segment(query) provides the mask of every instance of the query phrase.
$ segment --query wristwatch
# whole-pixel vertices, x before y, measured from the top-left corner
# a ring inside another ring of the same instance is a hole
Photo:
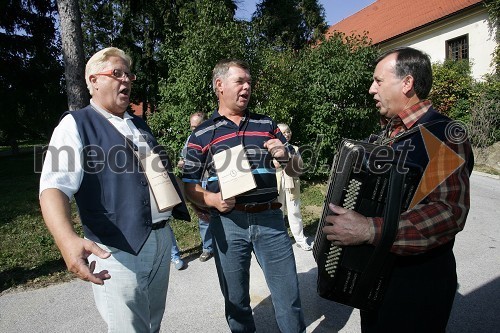
[[[287,153],[288,155],[288,159],[284,160],[279,160],[278,162],[282,165],[287,164],[291,159],[291,155],[288,151]]]

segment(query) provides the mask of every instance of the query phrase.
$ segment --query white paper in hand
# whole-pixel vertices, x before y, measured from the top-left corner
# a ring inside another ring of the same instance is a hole
[[[142,159],[141,158],[141,163],[158,208],[159,212],[163,212],[169,210],[181,202],[181,200],[165,168],[164,167],[160,157],[158,154],[152,153],[152,154]]]
[[[253,189],[257,187],[251,169],[244,147],[241,145],[236,146],[213,155],[213,159],[216,171],[218,176],[220,189],[223,200],[233,197]]]

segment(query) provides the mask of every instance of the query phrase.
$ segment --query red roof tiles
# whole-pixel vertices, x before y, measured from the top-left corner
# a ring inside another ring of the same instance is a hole
[[[331,26],[328,30],[327,35],[331,34],[335,31],[340,31],[350,36],[352,33],[361,34],[366,31],[373,42],[375,44],[385,41],[394,37],[411,31],[434,21],[444,18],[467,8],[479,5],[483,1],[478,0],[378,0],[349,17]]]

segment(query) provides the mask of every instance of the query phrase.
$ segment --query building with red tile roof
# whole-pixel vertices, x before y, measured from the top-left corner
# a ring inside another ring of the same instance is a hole
[[[141,102],[137,103],[139,104],[131,103],[130,106],[131,109],[133,114],[140,117],[143,117],[144,112],[143,111],[143,103]],[[149,116],[151,113],[151,105],[148,105],[146,113],[146,116]]]
[[[333,25],[328,29],[327,36],[339,31],[348,35],[366,33],[373,43],[383,51],[398,46],[410,46],[423,50],[429,54],[433,62],[442,61],[446,59],[470,59],[472,63],[472,73],[475,78],[480,79],[482,75],[492,72],[493,68],[491,66],[492,54],[497,44],[495,37],[495,31],[490,28],[488,21],[488,14],[483,2],[479,0],[377,0],[356,13]]]

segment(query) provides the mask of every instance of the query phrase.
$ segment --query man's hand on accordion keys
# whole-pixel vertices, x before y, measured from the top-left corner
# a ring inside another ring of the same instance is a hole
[[[364,216],[352,210],[346,209],[342,207],[334,205],[330,203],[329,206],[330,210],[336,214],[327,216],[325,220],[327,225],[323,228],[323,232],[327,235],[327,239],[331,241],[336,245],[356,245],[368,243],[372,243],[374,238],[375,230],[373,224]]]

